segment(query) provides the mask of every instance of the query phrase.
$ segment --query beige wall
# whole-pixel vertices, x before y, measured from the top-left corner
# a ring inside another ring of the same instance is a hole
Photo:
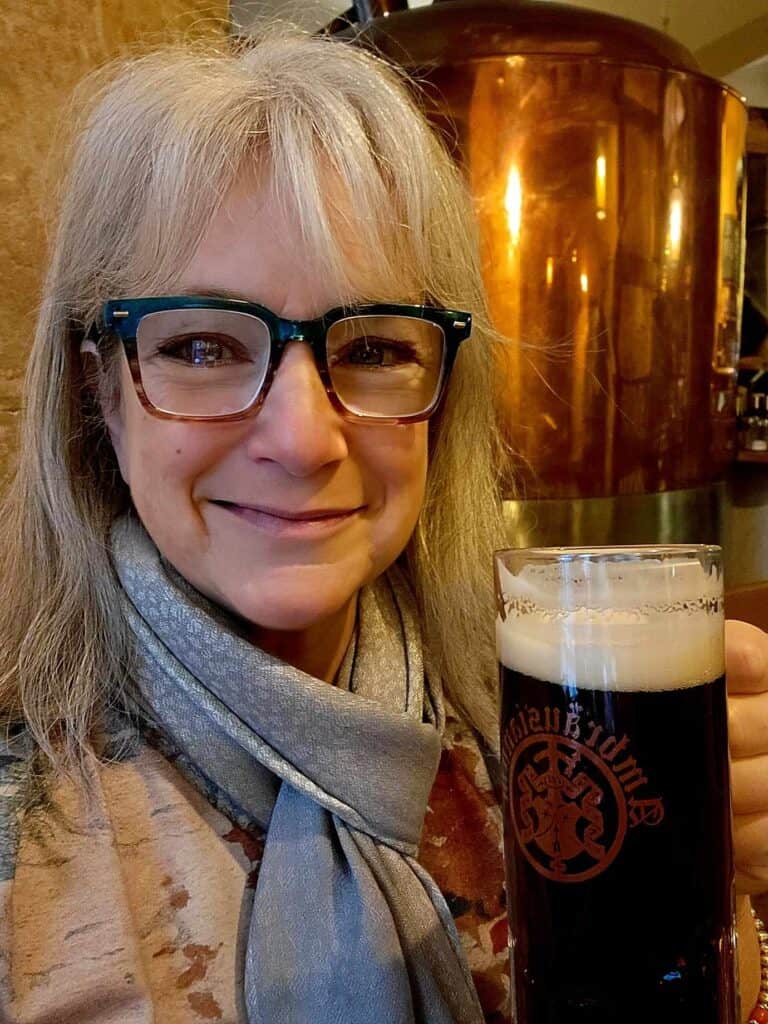
[[[0,22],[0,250],[0,394],[0,490],[7,482],[15,448],[20,402],[20,386],[35,317],[45,259],[44,188],[57,159],[50,151],[50,140],[65,110],[72,87],[86,72],[128,49],[147,48],[172,34],[225,33],[227,13],[227,0],[63,0],[4,0]]]

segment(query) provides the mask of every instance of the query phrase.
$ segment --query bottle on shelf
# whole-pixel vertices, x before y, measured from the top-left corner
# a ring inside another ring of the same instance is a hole
[[[744,420],[744,448],[749,451],[756,452],[768,452],[768,414],[767,397],[766,393],[753,392],[750,397],[749,409]]]
[[[758,450],[763,451],[768,451],[768,394],[764,392],[762,395],[761,409],[758,414],[759,418],[758,435],[760,446]]]
[[[743,386],[739,386],[736,395],[736,414],[737,436],[737,450],[743,450],[746,446],[746,422],[748,401],[749,393],[747,388]]]

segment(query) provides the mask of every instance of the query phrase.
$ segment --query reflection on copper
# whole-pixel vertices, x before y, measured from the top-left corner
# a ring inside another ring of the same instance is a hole
[[[551,287],[554,277],[554,259],[552,256],[548,256],[546,260],[545,271],[545,278],[547,286]]]
[[[606,158],[604,154],[600,153],[596,158],[595,181],[595,189],[596,215],[599,220],[603,220],[607,218],[606,208]]]
[[[666,266],[679,262],[683,232],[683,204],[682,193],[679,188],[673,188],[670,194],[668,223],[667,242],[664,252]]]
[[[639,493],[696,486],[718,478],[733,455],[733,375],[740,284],[738,273],[741,207],[738,159],[744,142],[745,112],[737,98],[717,83],[698,75],[537,55],[518,58],[512,74],[507,61],[487,59],[431,74],[458,125],[469,183],[477,202],[484,274],[495,324],[511,341],[499,356],[502,412],[507,440],[521,457],[515,472],[528,497],[568,497]]]
[[[364,33],[371,46],[417,72],[426,88],[419,94],[464,168],[478,215],[483,271],[495,325],[510,341],[499,350],[499,394],[504,432],[519,457],[515,471],[526,497],[590,497],[683,489],[717,480],[733,455],[735,369],[741,296],[745,108],[735,93],[697,71],[692,57],[678,43],[645,27],[580,8],[504,0],[453,0],[380,19]]]
[[[511,245],[514,247],[518,245],[520,238],[520,234],[522,210],[522,187],[519,168],[514,163],[510,166],[505,194],[505,204]]]

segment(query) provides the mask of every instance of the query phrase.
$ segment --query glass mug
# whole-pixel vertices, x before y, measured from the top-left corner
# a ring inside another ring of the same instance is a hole
[[[504,777],[504,827],[514,1001],[519,1024],[737,1024],[732,833],[726,708],[721,553],[717,547],[672,545],[662,547],[521,549],[496,552],[497,646],[502,692],[501,742]]]

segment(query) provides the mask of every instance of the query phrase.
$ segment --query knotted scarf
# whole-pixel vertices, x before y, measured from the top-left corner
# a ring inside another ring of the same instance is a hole
[[[112,558],[121,583],[125,611],[135,638],[139,669],[133,699],[134,709],[166,736],[203,777],[225,794],[231,806],[267,833],[248,929],[242,982],[248,1024],[481,1024],[483,1016],[451,914],[436,884],[415,859],[429,794],[439,764],[442,705],[436,682],[424,669],[415,603],[403,574],[395,567],[359,594],[355,636],[340,672],[342,686],[331,686],[269,655],[247,640],[247,624],[197,591],[161,555],[133,512],[116,519],[111,532]]]

